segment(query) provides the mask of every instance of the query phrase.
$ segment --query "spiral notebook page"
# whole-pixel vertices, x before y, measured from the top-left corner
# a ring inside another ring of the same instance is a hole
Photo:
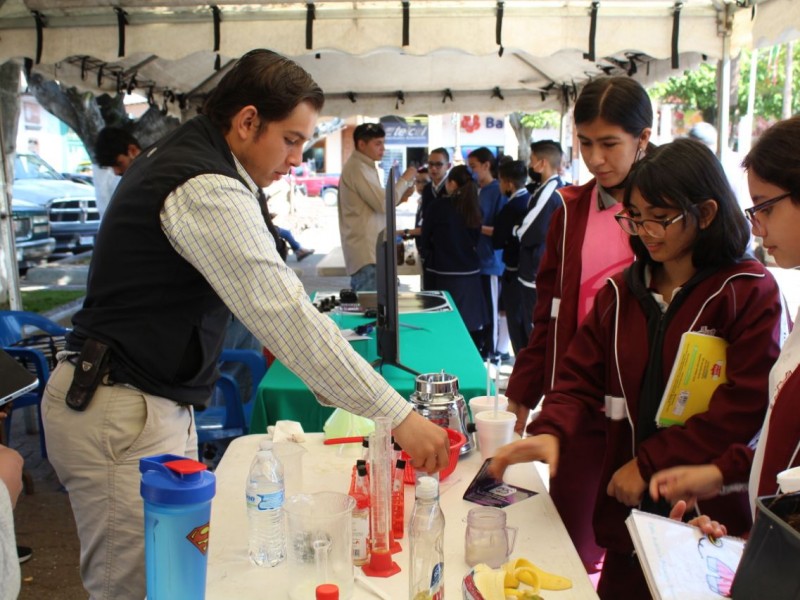
[[[713,540],[703,535],[697,528],[681,522],[633,509],[626,522],[653,598],[663,600],[713,600],[729,596],[732,582],[744,549],[744,541],[738,538],[726,537]]]

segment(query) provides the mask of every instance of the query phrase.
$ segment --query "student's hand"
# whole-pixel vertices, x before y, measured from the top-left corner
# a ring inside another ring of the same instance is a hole
[[[672,503],[682,500],[686,501],[689,508],[693,508],[697,500],[713,498],[718,495],[723,483],[723,477],[719,468],[714,465],[697,465],[681,466],[665,469],[654,474],[650,480],[649,489],[651,497],[655,500],[663,498]]]
[[[513,464],[538,460],[549,464],[551,477],[556,473],[558,463],[560,443],[557,437],[549,434],[541,434],[513,442],[498,449],[488,468],[488,474],[498,480],[502,480],[503,475],[507,467]]]
[[[524,432],[530,413],[530,409],[523,404],[515,402],[510,399],[508,401],[507,411],[514,413],[517,420],[513,431],[521,436]]]
[[[17,499],[22,490],[22,479],[23,459],[18,452],[0,444],[0,480],[5,485],[8,490],[12,505],[12,508],[16,503]]]
[[[712,520],[706,515],[701,515],[689,521],[689,524],[699,528],[704,535],[718,538],[727,534],[727,528],[722,524],[716,521]],[[669,516],[672,520],[682,521],[684,515],[688,507],[686,501],[680,500],[673,507]]]
[[[447,467],[449,462],[449,439],[445,430],[413,411],[392,431],[396,441],[411,457],[411,463],[414,468],[424,470],[429,473],[437,472]]]
[[[619,502],[632,507],[638,505],[647,488],[647,484],[641,476],[636,459],[632,459],[616,471],[612,477],[607,487],[607,494],[616,498]]]

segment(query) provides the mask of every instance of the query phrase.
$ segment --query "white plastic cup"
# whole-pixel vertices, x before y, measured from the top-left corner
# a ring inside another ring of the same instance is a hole
[[[489,410],[494,410],[495,395],[491,395],[489,396],[476,396],[469,400],[469,405],[474,421],[476,414]],[[508,398],[501,393],[498,398],[498,410],[503,411],[507,410],[508,404]]]
[[[514,438],[514,427],[516,423],[516,416],[513,412],[488,410],[473,415],[477,430],[478,444],[481,455],[484,460],[493,456],[499,448],[512,442]]]

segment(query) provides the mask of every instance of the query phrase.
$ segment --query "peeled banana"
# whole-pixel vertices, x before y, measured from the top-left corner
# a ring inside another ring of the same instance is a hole
[[[531,586],[537,593],[540,589],[556,591],[568,589],[572,587],[572,583],[570,579],[544,571],[526,559],[520,558],[506,563],[501,567],[505,571],[504,584],[506,588],[517,588],[521,582]]]

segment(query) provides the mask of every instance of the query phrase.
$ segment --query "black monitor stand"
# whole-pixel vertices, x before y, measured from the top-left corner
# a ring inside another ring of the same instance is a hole
[[[395,183],[399,176],[397,166],[391,169],[386,185],[385,203],[386,213],[386,228],[378,237],[376,248],[377,303],[376,335],[378,359],[371,364],[379,370],[385,365],[391,365],[416,376],[420,374],[399,362],[399,319],[397,265],[395,195]]]

